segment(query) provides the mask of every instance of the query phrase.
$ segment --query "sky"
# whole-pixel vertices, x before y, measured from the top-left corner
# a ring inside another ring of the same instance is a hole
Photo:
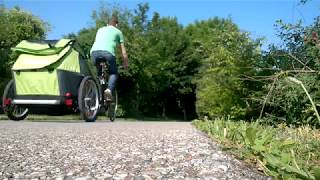
[[[252,38],[265,37],[264,46],[273,43],[277,44],[281,42],[276,35],[277,31],[274,25],[277,20],[281,19],[285,22],[290,23],[295,23],[302,19],[303,25],[309,25],[313,23],[315,17],[320,15],[320,0],[311,0],[304,5],[300,5],[298,0],[138,0],[115,0],[111,1],[93,0],[0,0],[0,4],[2,3],[7,8],[18,6],[22,9],[29,12],[47,22],[51,25],[51,30],[48,34],[47,39],[60,39],[64,35],[71,33],[77,33],[80,29],[94,25],[90,15],[95,10],[99,10],[102,2],[119,4],[121,6],[133,10],[136,8],[138,3],[148,2],[150,9],[148,15],[151,20],[153,12],[158,12],[162,16],[166,16],[177,17],[179,23],[185,26],[198,20],[205,20],[211,17],[231,18],[239,27],[243,31],[249,32]]]

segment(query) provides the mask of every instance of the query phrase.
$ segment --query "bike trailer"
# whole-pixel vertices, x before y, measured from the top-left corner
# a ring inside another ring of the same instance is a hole
[[[12,68],[12,74],[13,80],[10,81],[5,90],[3,100],[3,106],[10,119],[20,120],[25,118],[23,112],[27,112],[33,108],[37,110],[41,109],[50,110],[50,107],[57,107],[54,111],[59,110],[69,110],[76,111],[78,108],[78,98],[79,88],[82,82],[85,77],[93,77],[93,70],[94,68],[89,61],[82,53],[81,49],[77,46],[75,41],[70,39],[62,39],[60,40],[36,41],[28,41],[24,40],[15,47],[11,49],[19,55]],[[14,110],[22,112],[16,112],[16,115],[13,115]],[[96,83],[92,78],[91,82]],[[15,109],[8,109],[10,108],[17,108]]]

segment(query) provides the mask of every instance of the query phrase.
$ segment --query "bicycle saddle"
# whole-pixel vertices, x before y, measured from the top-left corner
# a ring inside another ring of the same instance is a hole
[[[98,64],[102,63],[106,63],[106,61],[105,57],[101,56],[98,56],[96,59],[96,63]]]

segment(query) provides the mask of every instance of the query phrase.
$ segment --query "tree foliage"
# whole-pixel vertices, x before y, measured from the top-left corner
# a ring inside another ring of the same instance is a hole
[[[187,27],[187,32],[196,44],[194,51],[198,52],[198,57],[200,60],[202,65],[196,78],[197,92],[197,111],[200,116],[207,116],[211,118],[231,115],[233,117],[237,118],[244,117],[246,113],[246,101],[251,83],[241,78],[254,74],[253,65],[260,55],[258,49],[259,45],[259,41],[254,41],[249,38],[247,33],[242,32],[238,29],[237,25],[233,23],[231,19],[222,19],[216,18],[205,21],[201,21]]]

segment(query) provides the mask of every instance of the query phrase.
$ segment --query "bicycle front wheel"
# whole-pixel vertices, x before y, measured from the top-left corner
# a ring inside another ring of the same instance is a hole
[[[112,94],[112,101],[108,102],[107,105],[106,116],[109,117],[111,122],[115,122],[114,121],[116,117],[116,114],[118,106],[118,95],[116,89],[115,89]]]
[[[87,122],[93,122],[96,120],[99,107],[99,99],[98,90],[97,86],[95,82],[91,77],[87,76],[82,81],[79,88],[78,97],[78,102],[80,113],[81,118],[85,120]]]

